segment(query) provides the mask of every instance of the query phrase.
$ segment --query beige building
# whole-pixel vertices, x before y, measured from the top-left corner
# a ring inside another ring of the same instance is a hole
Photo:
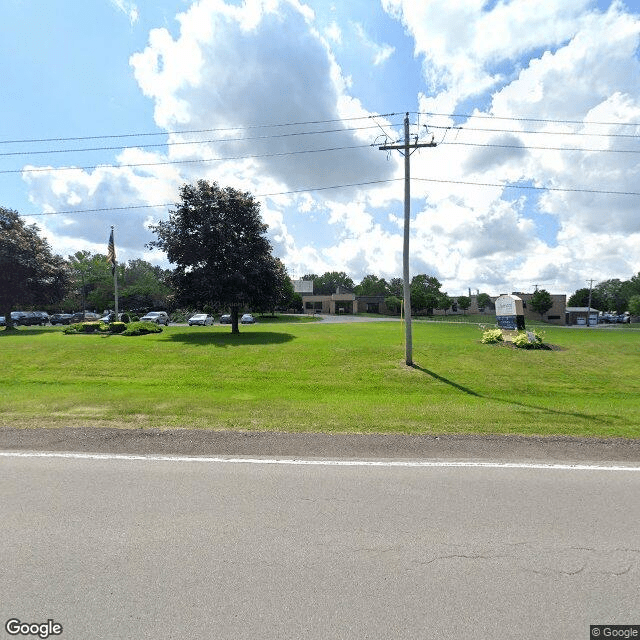
[[[540,314],[530,309],[530,301],[533,293],[512,292],[512,295],[518,296],[523,302],[524,314],[525,320],[540,320],[552,324],[565,325],[566,294],[551,294],[553,306],[541,318]],[[495,314],[495,300],[500,296],[491,296],[491,304],[481,309],[478,304],[478,296],[474,294],[471,295],[471,306],[464,314]],[[462,315],[462,312],[455,303],[452,307],[445,311],[441,310],[434,310],[434,315]]]
[[[389,312],[384,303],[384,296],[357,296],[351,291],[339,287],[334,295],[311,295],[302,291],[304,311],[308,313],[336,314],[377,313],[385,314]],[[566,324],[566,294],[551,294],[552,306],[541,318],[540,314],[530,309],[529,305],[533,293],[512,292],[523,301],[525,322],[529,320],[541,320],[551,324],[562,325]],[[478,294],[471,294],[471,307],[464,314],[478,314],[495,315],[495,300],[500,296],[490,296],[491,302],[484,307],[478,307]],[[434,315],[464,315],[462,310],[454,303],[448,310],[434,310]]]

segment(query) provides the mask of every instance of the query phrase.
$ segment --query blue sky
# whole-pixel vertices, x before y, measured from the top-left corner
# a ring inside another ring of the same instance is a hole
[[[628,278],[640,271],[640,15],[640,3],[575,0],[528,1],[438,0],[308,0],[96,0],[86,3],[3,0],[0,23],[0,205],[14,209],[39,226],[56,252],[67,255],[81,249],[105,253],[110,226],[115,225],[119,261],[141,257],[167,267],[164,255],[144,248],[153,237],[147,226],[166,216],[181,184],[203,178],[250,191],[259,197],[274,249],[293,277],[333,270],[347,271],[356,282],[371,273],[391,279],[402,274],[403,161],[399,153],[378,151],[378,145],[401,137],[404,112],[410,112],[411,133],[439,144],[412,155],[411,272],[436,275],[451,296],[478,289],[493,294],[542,286],[553,293],[571,293],[591,279]]]

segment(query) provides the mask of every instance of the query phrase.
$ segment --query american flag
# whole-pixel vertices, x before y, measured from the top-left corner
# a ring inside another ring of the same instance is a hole
[[[107,260],[112,266],[112,276],[115,272],[116,262],[116,258],[114,241],[113,228],[111,232],[108,245]]]

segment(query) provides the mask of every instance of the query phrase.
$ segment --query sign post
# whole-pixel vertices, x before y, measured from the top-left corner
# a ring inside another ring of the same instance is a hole
[[[498,327],[502,330],[503,336],[505,340],[513,339],[517,332],[525,330],[524,309],[522,299],[514,295],[501,295],[495,300],[496,319]]]

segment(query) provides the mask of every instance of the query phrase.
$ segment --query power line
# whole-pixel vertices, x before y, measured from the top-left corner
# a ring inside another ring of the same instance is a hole
[[[114,164],[105,164],[76,167],[46,167],[28,168],[9,170],[0,170],[0,174],[15,173],[27,173],[84,170],[93,170],[101,168],[128,168],[157,166],[179,164],[192,164],[222,161],[230,161],[299,155],[303,154],[339,151],[356,149],[369,148],[371,144],[364,144],[339,147],[332,147],[317,149],[312,149],[284,152],[277,152],[261,154],[254,154],[200,159],[165,161],[142,163]]]
[[[552,124],[569,124],[590,125],[613,126],[628,126],[639,127],[640,123],[625,122],[619,121],[599,121],[577,120],[546,119],[540,118],[504,116],[500,116],[488,114],[477,114],[430,112],[411,112],[415,114],[426,116],[436,116],[452,118],[469,118],[503,120],[521,122],[534,122]]]
[[[551,187],[502,183],[479,182],[426,178],[411,177],[411,181],[428,182],[434,183],[509,189],[516,189],[540,191],[587,193],[592,194],[609,195],[640,196],[640,192],[603,190],[591,189]],[[24,214],[20,214],[26,217],[58,215],[69,215],[81,213],[89,213],[111,211],[121,211],[137,209],[148,209],[175,206],[177,203],[158,203],[160,204],[137,205],[131,205],[116,207],[107,207]],[[405,178],[392,178],[392,179],[369,181],[322,187],[316,187],[301,189],[257,194],[253,197],[273,197],[283,195],[290,195],[363,186],[368,186],[400,181]]]
[[[479,182],[450,180],[430,178],[411,178],[413,180],[436,183],[464,185],[471,186],[491,187],[532,190],[574,193],[584,193],[606,195],[640,196],[640,192],[626,191],[603,190],[580,188],[568,188],[541,186],[500,183]]]
[[[377,125],[370,125],[363,127],[358,127],[318,130],[314,131],[296,132],[273,135],[243,137],[235,138],[222,138],[201,140],[168,142],[138,145],[128,145],[62,149],[53,149],[24,151],[0,152],[0,156],[5,157],[25,155],[37,155],[67,153],[105,151],[152,148],[189,145],[266,140],[271,140],[280,138],[304,136],[334,133],[343,133],[377,128]]]
[[[449,142],[445,140],[438,144],[443,145],[468,146],[474,147],[499,148],[527,150],[558,151],[569,152],[611,153],[617,153],[636,154],[640,153],[640,149],[598,149],[573,147],[551,147],[541,146],[519,145],[512,145],[492,143],[478,143],[453,141]]]
[[[66,210],[62,211],[22,214],[25,217],[45,216],[54,215],[68,215],[82,213],[90,213],[110,211],[123,211],[135,209],[146,209],[170,207],[176,206],[175,202],[170,203],[165,203],[142,205],[133,205],[114,207],[105,207],[86,209]],[[259,194],[253,194],[255,198],[266,197],[272,197],[282,195],[289,195],[354,187],[359,186],[368,186],[392,182],[402,180],[402,178],[392,178],[392,179],[369,181],[321,187],[317,187],[285,191]]]
[[[623,138],[640,139],[640,136],[636,134],[610,133],[593,133],[573,131],[549,131],[543,130],[535,131],[531,131],[515,129],[503,129],[476,127],[460,126],[450,126],[433,125],[429,124],[429,129],[451,130],[464,132],[473,131],[493,133],[508,133],[530,135],[551,135],[560,137],[565,136],[592,137]]]
[[[189,159],[140,163],[110,164],[104,164],[81,166],[59,167],[38,167],[0,170],[0,174],[51,172],[59,171],[92,170],[100,168],[128,168],[158,166],[178,164],[192,164],[222,161],[234,161],[248,159],[264,158],[312,153],[339,151],[365,148],[375,146],[370,144],[350,145],[339,147],[330,147],[318,149],[309,149],[294,151],[260,154],[250,154],[198,159]],[[598,153],[640,154],[640,149],[602,149],[571,147],[555,147],[520,145],[512,145],[488,143],[479,143],[452,141],[443,140],[438,145],[467,146],[485,148],[499,148],[525,150]],[[165,146],[163,145],[151,145],[155,146]]]
[[[31,138],[11,140],[0,140],[0,144],[11,144],[76,141],[103,139],[110,139],[167,135],[180,135],[198,133],[224,132],[241,130],[245,129],[268,128],[277,128],[295,126],[302,126],[320,124],[328,124],[338,122],[346,122],[383,117],[390,117],[403,114],[397,113],[389,113],[385,114],[378,114],[367,116],[359,116],[348,118],[341,118],[321,120],[317,120],[283,123],[259,124],[241,125],[243,126],[185,130],[178,130],[172,131],[127,133],[65,137],[37,138]]]
[[[178,135],[224,132],[257,129],[282,128],[294,126],[303,126],[321,124],[327,124],[397,116],[401,116],[405,112],[393,112],[381,114],[374,114],[367,116],[357,116],[346,118],[340,118],[279,123],[260,123],[227,127],[180,130],[158,131],[152,132],[148,131],[78,136],[63,136],[43,138],[29,138],[0,140],[0,144],[25,144],[49,142],[63,142],[108,139]],[[594,121],[550,119],[510,116],[500,116],[489,114],[452,113],[436,112],[425,112],[415,111],[410,113],[420,116],[436,116],[440,117],[497,120],[520,122],[535,122],[551,124],[568,124],[614,126],[630,126],[639,127],[640,123],[616,121]]]

